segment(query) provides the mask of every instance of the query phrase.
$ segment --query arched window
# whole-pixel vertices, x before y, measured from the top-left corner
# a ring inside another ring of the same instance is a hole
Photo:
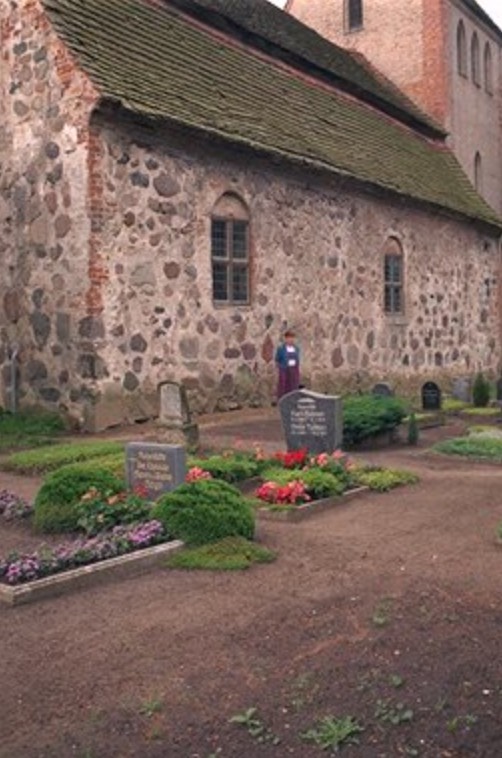
[[[484,83],[486,92],[493,95],[493,73],[492,56],[491,49],[489,43],[486,43],[484,51]]]
[[[404,313],[404,260],[403,251],[400,242],[395,238],[389,238],[386,243],[384,250],[384,309],[387,314],[400,314]]]
[[[474,182],[476,190],[481,194],[483,191],[483,172],[482,157],[478,151],[475,156],[474,165]]]
[[[465,28],[463,21],[460,21],[457,28],[457,66],[459,74],[466,77],[468,76],[468,67],[467,44]]]
[[[363,24],[363,0],[346,0],[346,11],[347,27],[349,31],[362,28]]]
[[[220,304],[248,304],[250,299],[249,213],[246,204],[236,195],[232,193],[226,193],[219,200],[213,209],[211,221],[211,251],[213,294],[213,302]]]
[[[480,49],[479,40],[476,32],[472,35],[471,46],[471,76],[474,83],[479,87],[481,83],[480,60]]]

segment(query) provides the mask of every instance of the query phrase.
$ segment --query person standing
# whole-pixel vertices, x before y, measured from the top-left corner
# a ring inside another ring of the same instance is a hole
[[[278,376],[277,399],[279,400],[282,396],[299,388],[300,382],[300,353],[299,348],[296,343],[296,334],[291,330],[286,330],[283,336],[283,340],[277,348],[275,356],[275,360],[278,371]]]

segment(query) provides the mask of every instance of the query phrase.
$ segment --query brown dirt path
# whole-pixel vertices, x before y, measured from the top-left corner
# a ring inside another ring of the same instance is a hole
[[[319,716],[352,714],[365,727],[360,745],[347,748],[348,756],[371,758],[417,755],[429,758],[498,758],[502,751],[502,685],[500,581],[502,549],[494,543],[494,529],[502,519],[502,467],[425,458],[420,450],[394,448],[365,454],[369,460],[414,469],[422,477],[419,485],[383,495],[372,495],[325,512],[299,524],[265,523],[260,527],[261,539],[280,554],[276,563],[237,574],[188,573],[166,570],[15,609],[0,608],[0,758],[211,758],[318,756],[322,752],[299,737]],[[232,715],[254,706],[267,729],[264,744],[229,721]],[[410,722],[394,726],[386,718],[399,701],[414,711]],[[271,733],[281,740],[272,745]]]

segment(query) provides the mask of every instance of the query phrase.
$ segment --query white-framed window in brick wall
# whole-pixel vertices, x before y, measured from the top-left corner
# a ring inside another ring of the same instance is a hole
[[[467,42],[465,26],[462,20],[460,20],[457,27],[457,70],[460,75],[466,77],[468,76],[468,65]]]
[[[246,305],[250,303],[250,220],[248,208],[242,199],[238,195],[231,193],[226,193],[219,200],[214,207],[211,217],[211,253],[213,302],[218,305]]]
[[[476,86],[481,86],[481,75],[480,52],[480,47],[478,35],[475,31],[472,36],[471,43],[471,76],[472,80]]]
[[[493,76],[493,65],[491,48],[489,43],[487,42],[484,49],[484,84],[485,90],[488,94],[492,95],[494,91]]]
[[[387,240],[384,250],[383,270],[384,276],[384,310],[386,314],[393,315],[404,315],[404,257],[402,247],[398,239],[392,237]]]
[[[363,28],[364,18],[363,0],[345,0],[345,8],[346,30],[349,31],[354,31]]]

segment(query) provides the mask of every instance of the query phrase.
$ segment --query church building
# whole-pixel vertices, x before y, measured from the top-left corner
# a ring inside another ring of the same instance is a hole
[[[456,377],[501,369],[500,271],[502,223],[490,196],[480,197],[447,144],[448,119],[422,102],[418,105],[360,55],[344,49],[264,0],[0,0],[0,405],[39,404],[65,413],[79,428],[96,430],[158,414],[158,385],[167,380],[184,383],[194,410],[204,412],[271,403],[275,385],[274,349],[285,327],[295,329],[302,349],[302,383],[317,391],[365,390],[381,379],[410,394],[432,379],[447,391]],[[491,186],[489,154],[482,169],[487,188]]]
[[[363,54],[373,66],[388,77],[427,113],[434,117],[449,133],[448,142],[477,190],[498,213],[502,214],[502,85],[500,77],[502,68],[502,32],[475,0],[287,0],[287,11],[338,45]]]

